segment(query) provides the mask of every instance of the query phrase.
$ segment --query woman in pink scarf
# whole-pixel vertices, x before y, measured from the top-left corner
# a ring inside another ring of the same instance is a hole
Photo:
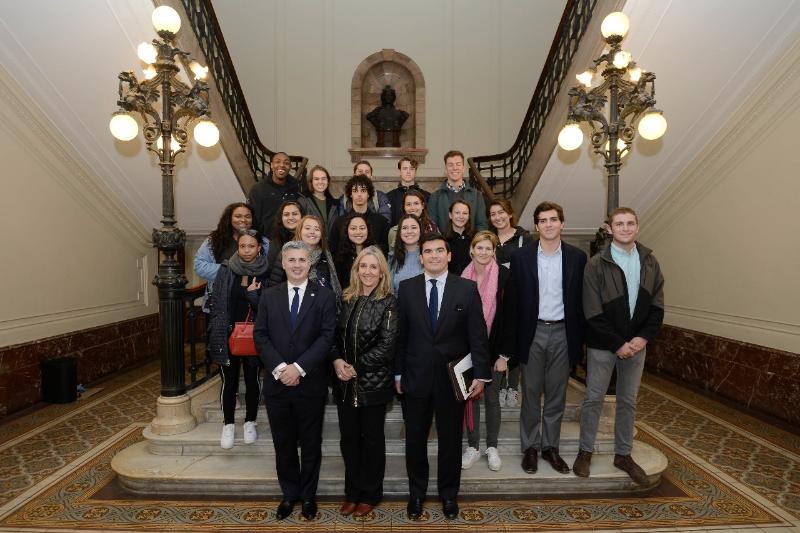
[[[486,385],[484,397],[486,412],[486,453],[489,469],[495,471],[500,470],[502,463],[497,447],[501,416],[499,393],[502,377],[510,364],[515,364],[516,319],[515,314],[516,300],[511,271],[496,262],[495,254],[498,243],[496,235],[488,231],[480,231],[471,240],[470,254],[472,260],[462,273],[462,277],[476,282],[481,299],[485,321],[487,325],[493,368],[492,382]],[[467,427],[468,447],[462,457],[462,469],[469,469],[480,457],[479,447],[480,437],[480,404],[472,400],[472,428]]]

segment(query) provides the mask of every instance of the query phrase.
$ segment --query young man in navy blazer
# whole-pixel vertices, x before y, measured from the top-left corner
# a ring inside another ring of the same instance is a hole
[[[336,319],[335,295],[331,290],[307,279],[310,267],[310,249],[301,241],[290,241],[282,247],[282,264],[288,280],[262,292],[254,332],[255,345],[268,374],[264,384],[264,395],[276,456],[276,468],[283,498],[276,511],[276,519],[281,520],[290,515],[296,501],[302,501],[302,515],[309,520],[314,520],[318,512],[315,499],[321,461],[322,428],[328,379],[326,360],[333,342]],[[301,448],[300,459],[297,453],[298,440]]]
[[[401,282],[398,297],[398,342],[396,356],[396,389],[399,394],[404,394],[406,435],[406,463],[411,494],[406,511],[410,519],[418,519],[421,515],[429,478],[429,465],[427,455],[427,441],[433,416],[435,412],[438,443],[438,462],[437,483],[445,517],[452,520],[458,517],[457,495],[459,490],[461,469],[461,446],[465,403],[456,399],[447,368],[448,363],[471,353],[475,378],[470,389],[470,398],[481,398],[485,381],[491,381],[487,331],[476,283],[448,273],[450,253],[447,243],[440,234],[426,234],[420,241],[423,274]]]
[[[564,224],[564,214],[561,206],[551,202],[542,202],[535,208],[534,218],[540,239],[525,246],[512,257],[511,267],[518,290],[517,321],[517,346],[523,386],[520,419],[521,449],[523,453],[522,470],[533,475],[538,469],[538,452],[558,473],[567,474],[571,469],[559,454],[560,433],[565,405],[570,368],[580,360],[585,329],[582,308],[583,276],[587,258],[583,251],[562,241],[561,234]]]

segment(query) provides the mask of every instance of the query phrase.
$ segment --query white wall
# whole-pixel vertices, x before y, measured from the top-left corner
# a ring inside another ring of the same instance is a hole
[[[157,298],[150,282],[155,272],[155,254],[148,242],[148,234],[99,177],[86,167],[35,105],[0,68],[0,159],[3,165],[2,193],[0,197],[0,242],[4,248],[0,281],[0,346],[6,346],[110,323],[157,312]]]
[[[642,222],[641,241],[653,248],[664,270],[667,311],[666,322],[677,326],[756,344],[800,353],[800,238],[798,220],[800,181],[797,169],[797,125],[800,120],[800,109],[796,104],[800,96],[800,45],[800,40],[775,66],[755,93],[748,98],[706,150],[675,182]]]
[[[350,174],[350,89],[353,72],[365,57],[384,48],[392,48],[411,57],[420,67],[425,78],[427,99],[426,134],[429,152],[426,164],[420,168],[419,176],[443,175],[442,153],[454,147],[473,157],[507,150],[516,137],[564,8],[564,1],[542,0],[409,0],[402,2],[383,0],[227,0],[213,4],[262,142],[271,148],[309,156],[311,164],[324,163],[334,175]],[[378,175],[396,175],[395,160],[373,161]]]

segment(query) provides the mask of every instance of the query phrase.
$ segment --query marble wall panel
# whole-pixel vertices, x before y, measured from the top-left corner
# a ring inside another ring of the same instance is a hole
[[[0,418],[41,401],[41,362],[63,356],[74,356],[78,358],[78,382],[85,384],[154,356],[159,352],[159,326],[157,313],[141,317],[22,344],[14,345],[0,348]]]
[[[654,342],[648,348],[646,364],[649,370],[668,375],[734,402],[745,408],[754,409],[794,424],[800,423],[800,412],[793,406],[800,405],[800,354],[783,351],[676,327],[665,325]]]

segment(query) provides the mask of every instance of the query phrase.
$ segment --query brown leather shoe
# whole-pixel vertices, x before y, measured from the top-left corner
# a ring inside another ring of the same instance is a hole
[[[635,483],[641,486],[644,486],[648,484],[648,476],[640,466],[632,459],[631,455],[615,455],[613,463],[615,467],[627,473]]]
[[[353,513],[356,509],[358,504],[349,501],[345,501],[340,508],[340,515],[347,516]]]
[[[353,517],[362,517],[367,515],[373,510],[374,506],[370,504],[364,503],[359,503],[356,507],[353,513]]]
[[[523,460],[522,458],[521,466],[524,471],[529,474],[535,474],[538,469],[538,452],[534,447],[529,447],[524,453]]]
[[[570,468],[560,456],[557,448],[552,448],[542,451],[541,457],[550,464],[553,469],[558,472],[562,474],[566,474],[570,472]]]
[[[590,473],[590,465],[592,456],[592,452],[581,450],[578,453],[572,468],[573,473],[577,476],[582,477],[589,477]]]

